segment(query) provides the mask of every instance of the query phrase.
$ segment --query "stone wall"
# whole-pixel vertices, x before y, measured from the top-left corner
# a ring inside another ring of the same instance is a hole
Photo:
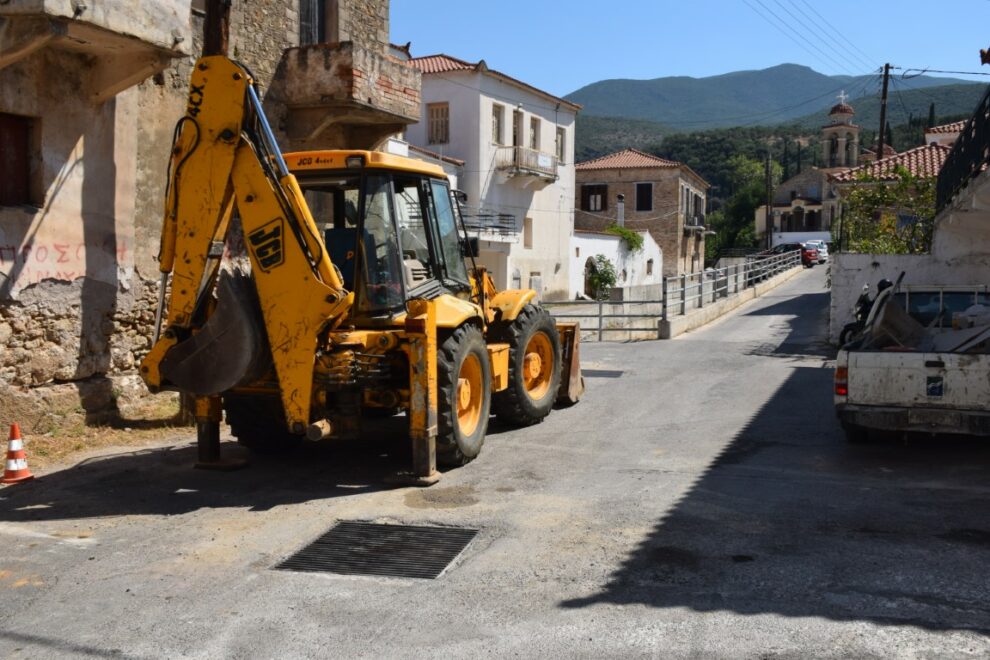
[[[679,210],[680,183],[682,176],[680,168],[627,168],[623,169],[588,171],[578,170],[575,198],[575,228],[596,231],[600,231],[617,218],[617,194],[625,195],[625,226],[631,229],[649,231],[663,252],[663,276],[671,276],[694,271],[692,258],[698,254],[703,265],[704,245],[703,235],[699,232],[691,236],[684,236],[684,216]],[[604,212],[586,212],[581,209],[581,187],[586,184],[607,184],[607,204]],[[653,182],[653,207],[650,211],[636,212],[636,183]],[[693,185],[701,187],[702,183],[692,180]]]
[[[389,52],[389,0],[329,0],[327,15],[328,21],[327,42],[353,41],[370,50],[383,54]]]
[[[0,423],[18,421],[26,433],[45,433],[74,420],[91,423],[127,419],[148,394],[135,369],[150,345],[158,288],[157,261],[165,179],[174,124],[184,111],[190,71],[201,49],[203,16],[186,14],[193,37],[186,57],[176,58],[166,70],[98,105],[85,97],[89,60],[67,53],[45,49],[0,72],[0,111],[39,117],[39,207],[9,207],[0,211]],[[264,93],[285,48],[298,43],[298,0],[234,1],[231,18],[231,56],[245,63],[255,73]]]

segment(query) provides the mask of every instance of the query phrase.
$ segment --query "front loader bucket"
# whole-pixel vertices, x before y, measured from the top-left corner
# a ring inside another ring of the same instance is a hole
[[[557,323],[557,327],[560,338],[562,358],[561,383],[558,391],[557,404],[572,405],[579,401],[584,392],[584,381],[581,373],[579,349],[580,337],[580,328],[577,322],[571,323]]]
[[[211,316],[199,331],[188,339],[177,344],[168,351],[161,363],[161,372],[169,387],[198,396],[217,395],[234,387],[254,381],[261,377],[270,369],[272,364],[257,298],[250,276],[239,272],[232,273],[222,272],[217,287],[217,305]]]

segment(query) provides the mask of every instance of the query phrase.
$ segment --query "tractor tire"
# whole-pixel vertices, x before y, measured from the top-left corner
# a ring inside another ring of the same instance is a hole
[[[529,426],[540,422],[550,413],[558,394],[561,376],[561,351],[559,334],[553,319],[546,309],[529,303],[521,311],[515,320],[493,331],[493,340],[510,344],[509,358],[508,385],[506,389],[493,395],[493,406],[496,416],[502,421],[514,426]]]
[[[237,438],[238,443],[256,453],[268,455],[287,452],[297,449],[303,441],[303,436],[290,433],[287,429],[284,412],[280,400],[273,397],[225,395],[223,401],[226,419],[232,434]]]
[[[439,347],[437,353],[438,401],[438,435],[436,441],[436,456],[438,464],[445,467],[455,467],[463,465],[474,459],[481,451],[487,430],[491,406],[491,367],[485,342],[481,330],[472,325],[463,325],[455,330]]]

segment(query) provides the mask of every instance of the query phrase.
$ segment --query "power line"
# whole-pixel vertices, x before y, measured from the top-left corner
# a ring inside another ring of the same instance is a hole
[[[801,48],[820,61],[830,66],[836,66],[850,74],[849,69],[844,65],[838,62],[833,58],[819,49],[813,44],[808,44],[820,52],[824,59],[812,53],[804,43],[792,35],[788,28],[787,22],[782,19],[774,12],[763,4],[762,0],[753,0],[778,21],[776,23],[761,12],[747,0],[743,0],[746,5],[772,26]]]
[[[909,79],[923,75],[927,73],[940,73],[962,75],[973,75],[990,76],[990,73],[986,72],[958,71],[941,70],[926,68],[911,68],[897,67],[904,69],[904,73],[900,76],[904,79]],[[918,71],[918,73],[910,76],[907,74],[912,71]]]
[[[834,48],[822,35],[821,31],[809,30],[808,33],[821,41],[825,48],[829,50],[857,69],[865,65],[863,61],[855,61],[847,56],[844,51],[847,50],[840,45],[838,49]],[[803,21],[797,16],[784,4],[779,0],[774,0],[775,3],[793,19],[800,24]],[[793,8],[800,12],[800,8],[795,5]],[[802,13],[806,20],[811,18]],[[869,62],[865,62],[866,67],[871,66]]]
[[[836,28],[830,23],[820,14],[805,0],[800,1],[827,26],[831,29],[831,33],[837,35],[851,47],[864,57],[868,62],[872,62],[873,67],[880,68],[877,61],[862,50],[854,43],[848,39]]]

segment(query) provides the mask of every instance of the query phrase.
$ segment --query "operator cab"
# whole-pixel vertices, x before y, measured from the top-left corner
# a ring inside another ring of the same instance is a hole
[[[331,260],[340,270],[346,288],[355,292],[355,311],[363,316],[392,316],[403,311],[409,298],[433,298],[446,293],[465,299],[470,298],[471,286],[464,258],[465,237],[457,223],[457,215],[446,175],[441,168],[419,161],[390,154],[365,151],[321,151],[286,154],[285,160],[291,172],[296,176],[314,220],[321,231]]]

